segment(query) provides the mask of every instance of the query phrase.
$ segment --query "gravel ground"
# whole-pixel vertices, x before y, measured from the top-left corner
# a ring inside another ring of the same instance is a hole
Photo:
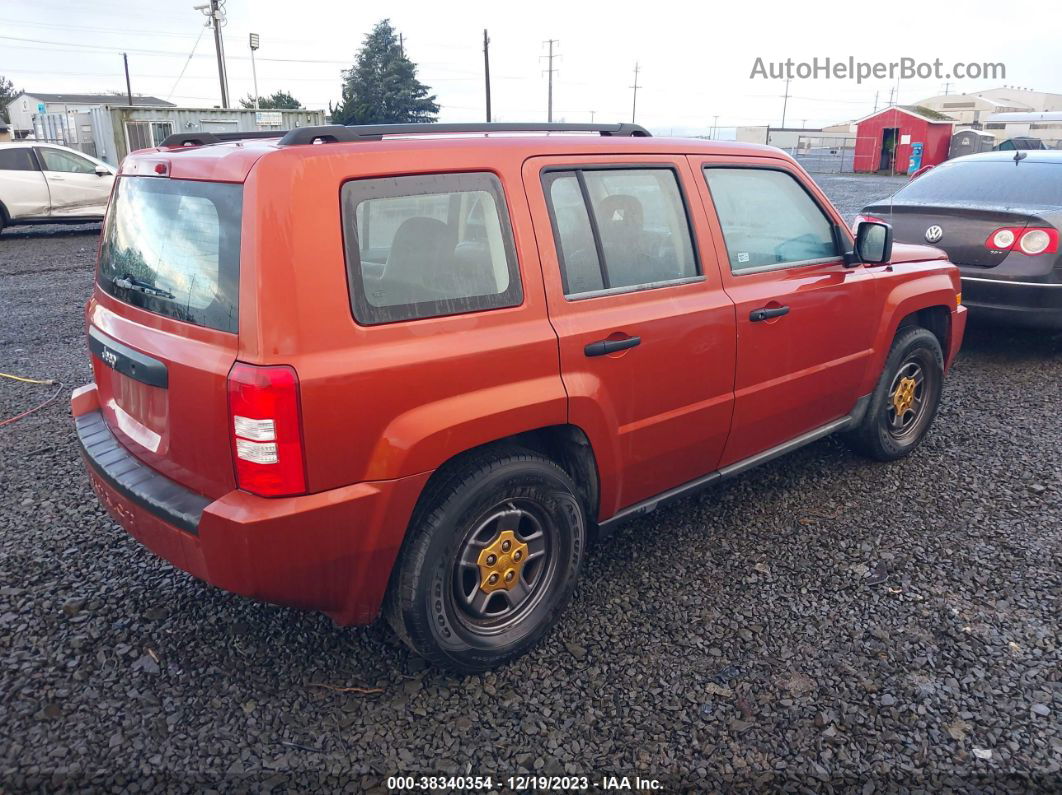
[[[843,174],[813,174],[811,175],[847,220],[851,221],[861,208],[875,201],[890,196],[906,184],[910,180],[905,176],[890,176]]]
[[[893,465],[868,464],[828,439],[626,527],[591,554],[573,605],[541,646],[500,672],[462,678],[426,668],[381,627],[338,630],[324,616],[260,604],[209,587],[155,559],[106,517],[91,493],[76,450],[67,397],[90,377],[80,323],[96,246],[95,235],[45,230],[0,235],[0,370],[63,380],[61,400],[0,432],[0,791],[100,788],[139,791],[186,788],[383,791],[391,774],[465,773],[503,778],[516,774],[639,775],[658,779],[668,791],[707,789],[1045,791],[1061,787],[1060,597],[1062,336],[974,328],[949,380],[935,430],[914,457]],[[849,216],[881,187],[873,178],[821,178]],[[53,388],[0,381],[0,419],[45,399]]]

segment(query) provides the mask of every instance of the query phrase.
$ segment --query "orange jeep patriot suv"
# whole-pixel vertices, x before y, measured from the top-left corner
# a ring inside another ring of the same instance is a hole
[[[958,271],[938,249],[893,243],[888,225],[863,221],[854,234],[805,172],[780,150],[755,145],[653,138],[637,125],[492,125],[321,126],[266,136],[182,134],[125,158],[108,208],[86,325],[94,379],[72,395],[73,415],[92,484],[109,512],[143,545],[192,575],[239,594],[328,613],[339,625],[371,623],[381,612],[413,651],[458,671],[480,671],[522,654],[556,621],[572,594],[589,540],[618,523],[831,433],[842,432],[856,450],[880,460],[897,459],[917,446],[935,417],[944,376],[960,345],[965,324]]]

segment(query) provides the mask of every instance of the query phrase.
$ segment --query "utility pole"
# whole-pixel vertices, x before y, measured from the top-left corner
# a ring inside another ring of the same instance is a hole
[[[228,108],[229,104],[227,73],[225,63],[224,47],[221,28],[226,23],[226,17],[224,8],[226,0],[209,0],[209,3],[194,6],[195,10],[201,11],[209,20],[208,24],[213,27],[218,68],[218,72],[221,94],[221,107]]]
[[[878,109],[879,96],[880,92],[876,90],[875,94],[874,107],[873,112],[876,113]]]
[[[894,104],[895,89],[896,91],[895,86],[890,89],[889,106],[893,106]]]
[[[134,104],[131,89],[128,60],[127,54],[123,52],[123,57],[124,67],[127,89],[128,104],[131,106]]]
[[[785,129],[785,124],[787,108],[787,104],[789,96],[789,92],[790,78],[787,78],[785,84],[785,92],[783,96],[783,110],[781,123],[781,127]]]
[[[256,68],[254,54],[259,47],[260,43],[260,38],[258,33],[249,33],[249,43],[251,54],[251,60],[253,80],[254,96],[254,107],[256,111],[259,110],[259,92],[257,83]]]
[[[950,86],[953,84],[950,82],[946,82],[944,85],[944,96],[948,96],[950,92]]]
[[[634,82],[631,88],[633,89],[632,112],[632,124],[635,123],[636,118],[637,92],[639,87],[638,82],[638,77],[640,69],[638,62],[636,62],[634,68]]]
[[[590,121],[592,125],[594,122],[596,111],[594,110],[590,110],[589,112],[591,117]]]
[[[489,44],[490,42],[487,29],[484,29],[483,34],[484,67],[485,83],[486,115],[487,124],[492,121],[491,100],[490,72],[489,57]]]
[[[543,43],[548,45],[549,50],[548,59],[548,67],[547,71],[548,79],[548,105],[547,122],[552,123],[553,119],[553,75],[555,71],[553,67],[554,56],[554,45],[558,43],[558,40],[550,39]]]
[[[712,133],[711,131],[710,139],[714,140],[717,134],[717,126],[719,115],[714,115],[713,118]]]

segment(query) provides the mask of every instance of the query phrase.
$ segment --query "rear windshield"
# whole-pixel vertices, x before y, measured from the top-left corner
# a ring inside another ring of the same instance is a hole
[[[937,167],[910,183],[895,194],[896,200],[931,203],[944,202],[964,202],[997,206],[1053,207],[1062,205],[1062,164],[1018,162],[1009,159],[1004,161],[958,161]]]
[[[237,332],[242,185],[142,177],[125,177],[117,180],[100,253],[99,284],[105,291],[124,302],[175,319],[226,332]]]

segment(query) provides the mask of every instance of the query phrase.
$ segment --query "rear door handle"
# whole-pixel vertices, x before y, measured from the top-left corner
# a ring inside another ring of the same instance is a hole
[[[790,310],[790,306],[781,306],[774,308],[763,308],[752,310],[749,316],[750,322],[758,322],[788,314]]]
[[[617,340],[608,339],[597,341],[586,345],[584,349],[584,354],[588,357],[600,356],[615,352],[632,348],[638,346],[641,341],[640,337],[635,336]]]

